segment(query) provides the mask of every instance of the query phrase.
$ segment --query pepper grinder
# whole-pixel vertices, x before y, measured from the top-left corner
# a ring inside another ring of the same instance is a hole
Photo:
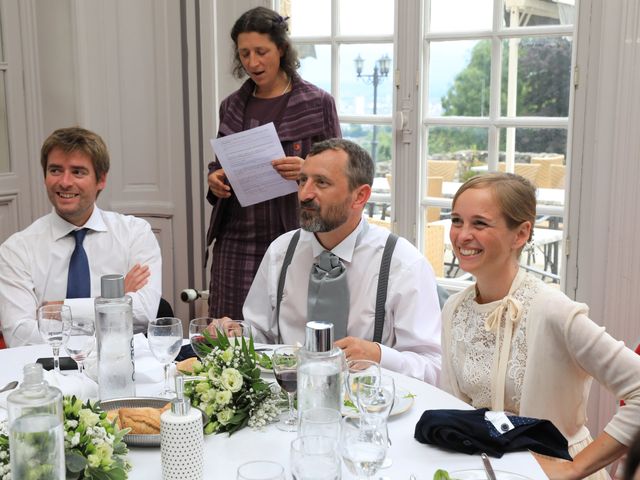
[[[176,397],[171,403],[171,408],[161,415],[161,454],[162,476],[163,480],[201,480],[203,472],[203,449],[204,445],[202,413],[199,409],[191,408],[191,403],[189,398],[184,397],[184,383],[188,381],[206,380],[206,377],[194,376],[186,378],[181,375],[175,377],[176,385]]]

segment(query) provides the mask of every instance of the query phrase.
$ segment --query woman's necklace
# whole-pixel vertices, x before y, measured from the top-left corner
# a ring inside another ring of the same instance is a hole
[[[288,82],[285,88],[279,96],[285,95],[291,86],[292,81],[291,77],[289,77]],[[254,88],[253,92],[253,96],[256,97],[257,89],[257,85],[255,85]]]

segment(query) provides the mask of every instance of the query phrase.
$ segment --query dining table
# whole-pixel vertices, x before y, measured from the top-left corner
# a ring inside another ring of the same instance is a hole
[[[438,469],[444,469],[450,472],[459,470],[482,469],[482,461],[480,455],[461,454],[418,442],[414,438],[415,426],[425,410],[434,409],[472,409],[467,404],[434,386],[412,377],[385,370],[385,374],[391,375],[395,379],[396,390],[405,396],[403,412],[389,416],[388,429],[390,444],[388,456],[391,460],[391,466],[381,470],[372,478],[408,480],[412,475],[418,480],[431,480]],[[292,479],[289,466],[290,444],[296,437],[296,433],[280,431],[271,423],[258,431],[247,427],[230,436],[225,433],[214,435],[205,435],[204,456],[204,479],[235,479],[238,466],[251,460],[270,460],[278,462],[285,468],[287,479]],[[35,362],[36,358],[52,356],[52,350],[48,344],[1,349],[0,352],[0,386],[12,380],[22,381],[22,369],[24,365]],[[160,447],[136,447],[130,446],[129,459],[132,464],[129,480],[162,479]],[[491,459],[494,470],[516,473],[533,480],[541,480],[547,478],[532,455],[526,450]],[[162,384],[162,366],[158,361],[156,374],[140,376],[136,381],[136,396],[147,397],[156,396]],[[151,359],[136,357],[136,371],[149,368]],[[349,473],[343,465],[342,478],[348,480],[356,478]],[[268,381],[275,381],[272,373],[262,373]],[[6,418],[6,410],[0,406],[0,419]],[[63,375],[81,375],[76,371],[63,371]],[[137,338],[136,347],[146,340]]]

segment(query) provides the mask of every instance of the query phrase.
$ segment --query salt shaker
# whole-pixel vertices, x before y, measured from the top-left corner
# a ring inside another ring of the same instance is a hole
[[[193,376],[185,377],[179,374],[176,378],[176,397],[171,403],[171,408],[161,414],[161,452],[162,480],[201,480],[203,472],[203,456],[204,442],[202,414],[200,410],[191,407],[190,399],[184,396],[184,381],[206,380],[206,377]]]

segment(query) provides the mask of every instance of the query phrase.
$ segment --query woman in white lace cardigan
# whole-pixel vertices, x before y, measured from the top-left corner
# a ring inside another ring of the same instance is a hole
[[[602,469],[623,454],[640,426],[640,357],[607,334],[604,329],[589,319],[587,305],[572,301],[561,292],[519,268],[519,255],[532,236],[536,204],[534,186],[524,178],[511,174],[493,173],[470,179],[460,188],[453,199],[451,242],[461,268],[475,276],[476,284],[449,298],[443,310],[443,357],[442,388],[478,408],[512,412],[519,415],[551,420],[567,439],[573,463],[537,455],[538,462],[551,479],[607,479],[608,475]],[[626,403],[593,441],[585,425],[587,399],[593,377]]]

